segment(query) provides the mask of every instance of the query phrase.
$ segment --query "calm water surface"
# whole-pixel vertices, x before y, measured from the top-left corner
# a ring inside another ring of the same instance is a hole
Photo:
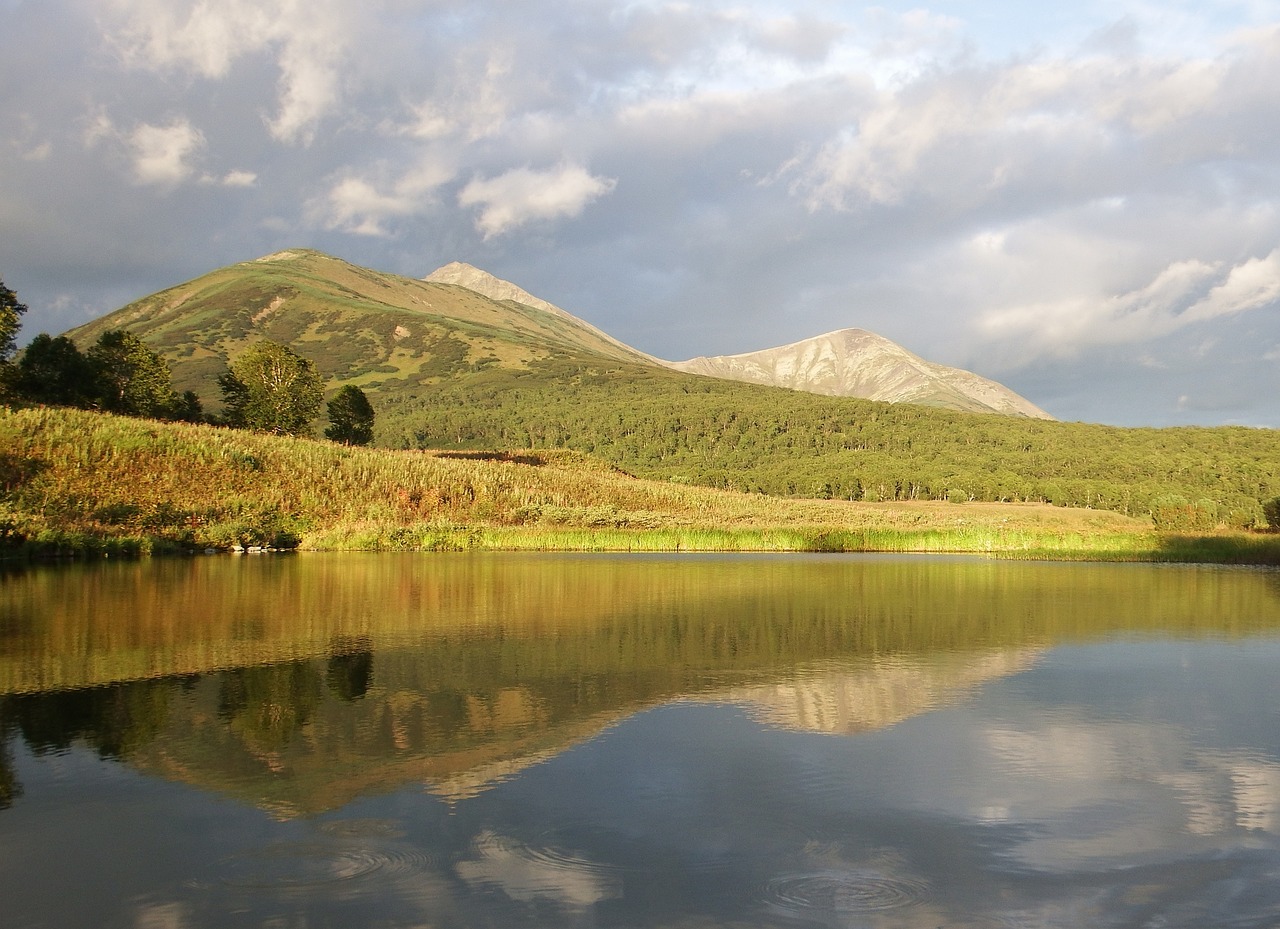
[[[1280,927],[1280,573],[1206,568],[1028,564],[938,558],[799,556],[294,555],[10,569],[0,575],[0,926],[23,927],[842,927]]]

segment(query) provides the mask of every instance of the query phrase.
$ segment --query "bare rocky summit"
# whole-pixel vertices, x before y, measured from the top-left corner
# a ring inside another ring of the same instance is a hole
[[[422,279],[427,282],[449,284],[463,287],[495,301],[512,301],[573,322],[577,326],[585,328],[641,362],[666,364],[617,340],[608,334],[551,303],[533,295],[516,285],[466,263],[455,261],[442,266]]]
[[[856,328],[844,329],[780,347],[738,355],[700,357],[680,362],[663,361],[625,345],[554,305],[531,294],[516,285],[465,263],[454,261],[429,274],[424,281],[459,285],[494,300],[510,300],[584,325],[637,358],[683,372],[835,396],[845,396],[896,403],[917,403],[971,412],[981,412],[1049,419],[1054,417],[1003,385],[965,370],[928,362],[882,336]]]
[[[466,263],[454,261],[437,269],[422,279],[427,282],[450,284],[461,286],[495,300],[509,300],[562,317],[571,318],[571,314],[556,306],[529,293],[511,282],[500,279],[489,273]]]
[[[1051,415],[999,383],[964,370],[926,361],[887,339],[863,329],[844,329],[776,348],[736,355],[701,357],[665,364],[679,371],[732,380],[790,388],[820,394],[852,397],[896,403],[915,403],[973,412],[986,412],[1053,420]]]

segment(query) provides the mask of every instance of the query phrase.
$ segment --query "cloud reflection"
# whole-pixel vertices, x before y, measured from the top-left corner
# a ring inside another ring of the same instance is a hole
[[[476,857],[459,862],[455,868],[457,875],[474,888],[496,886],[512,899],[527,902],[542,899],[555,900],[569,909],[581,910],[605,900],[621,897],[621,881],[586,859],[564,854],[556,850],[534,849],[487,830],[477,837],[474,844]]]

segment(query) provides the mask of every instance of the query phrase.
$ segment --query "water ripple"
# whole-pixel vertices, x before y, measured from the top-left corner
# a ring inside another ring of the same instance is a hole
[[[309,890],[356,880],[376,874],[386,877],[419,872],[431,867],[431,857],[416,850],[373,848],[356,844],[315,842],[287,842],[242,851],[219,862],[216,880],[225,886],[248,890]]]
[[[623,869],[614,864],[598,861],[582,850],[583,840],[592,838],[592,831],[575,828],[560,828],[543,833],[538,844],[526,844],[510,838],[489,834],[478,837],[475,848],[486,857],[510,857],[517,858],[553,871],[565,871],[608,876]]]
[[[403,837],[404,832],[393,819],[343,819],[324,822],[317,828],[325,835],[340,839],[382,839]]]
[[[908,878],[890,876],[872,869],[852,869],[848,870],[823,870],[780,875],[769,881],[764,892],[769,906],[785,915],[801,918],[811,918],[825,914],[836,915],[881,911],[921,903],[928,895],[928,886],[923,882]]]

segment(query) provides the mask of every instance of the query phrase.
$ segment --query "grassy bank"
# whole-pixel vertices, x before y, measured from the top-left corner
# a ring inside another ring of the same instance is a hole
[[[0,546],[11,556],[148,553],[258,546],[323,550],[816,551],[973,552],[1030,558],[1209,561],[1280,565],[1280,539],[1258,535],[1164,536],[1147,522],[1104,511],[1021,504],[877,503],[787,499],[636,479],[582,454],[564,451],[441,453],[355,449],[309,440],[273,437],[201,426],[156,423],[67,410],[0,411]]]

